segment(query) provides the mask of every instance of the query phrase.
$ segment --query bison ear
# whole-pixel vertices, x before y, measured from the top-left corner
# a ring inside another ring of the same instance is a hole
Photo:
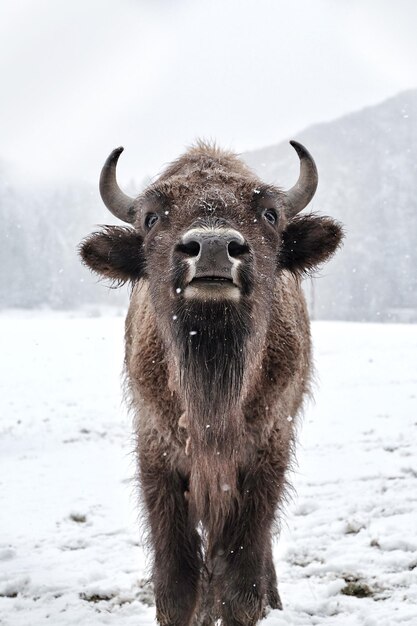
[[[143,249],[143,238],[134,230],[127,227],[105,226],[102,231],[91,234],[80,245],[79,250],[83,263],[96,273],[122,284],[130,280],[137,280],[144,276],[145,261]]]
[[[312,215],[307,215],[293,218],[282,233],[282,245],[279,262],[279,266],[296,274],[308,273],[330,258],[338,248],[344,236],[341,225],[331,218]]]

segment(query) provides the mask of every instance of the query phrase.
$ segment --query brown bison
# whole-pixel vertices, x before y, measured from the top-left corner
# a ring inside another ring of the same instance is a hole
[[[271,546],[273,525],[285,494],[287,473],[293,452],[297,418],[308,390],[311,373],[311,346],[309,324],[300,278],[333,255],[342,238],[341,227],[331,218],[313,215],[296,216],[311,201],[317,186],[317,170],[311,155],[301,144],[291,141],[300,159],[300,177],[288,192],[264,183],[234,154],[200,142],[165,169],[161,176],[134,200],[123,193],[116,183],[116,165],[123,148],[112,151],[101,172],[100,189],[104,203],[113,214],[134,227],[105,226],[81,243],[81,258],[93,271],[118,283],[132,282],[131,300],[126,322],[126,375],[135,421],[139,474],[153,554],[153,578],[158,622],[164,626],[213,625],[218,618],[224,626],[253,626],[263,617],[266,607],[281,608]]]

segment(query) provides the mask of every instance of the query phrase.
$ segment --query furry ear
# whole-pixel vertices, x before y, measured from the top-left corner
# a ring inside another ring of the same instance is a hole
[[[79,248],[80,255],[84,264],[100,275],[122,284],[130,280],[138,280],[145,274],[145,259],[143,249],[143,238],[134,230],[127,227],[105,226],[102,231],[95,232],[82,241]]]
[[[338,248],[344,236],[342,226],[334,220],[328,217],[321,217],[314,215],[307,215],[294,218],[289,222],[282,235],[282,247],[280,253],[279,264],[281,268],[287,269],[296,274],[308,273],[330,258]]]

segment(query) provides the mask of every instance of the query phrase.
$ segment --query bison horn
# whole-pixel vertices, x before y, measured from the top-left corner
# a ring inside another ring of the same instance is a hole
[[[310,201],[313,197],[316,191],[318,183],[318,172],[314,161],[311,155],[305,147],[297,141],[291,140],[290,143],[296,151],[300,159],[300,174],[297,182],[289,191],[284,192],[288,201],[288,214],[291,218],[301,211]]]
[[[118,185],[116,178],[116,168],[119,157],[125,148],[119,147],[112,151],[108,157],[101,171],[99,186],[101,196],[104,203],[113,215],[125,222],[130,223],[134,223],[136,211],[133,205],[134,199],[122,192]]]

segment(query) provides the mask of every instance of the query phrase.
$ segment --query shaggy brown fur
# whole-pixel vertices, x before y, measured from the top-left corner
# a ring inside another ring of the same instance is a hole
[[[268,606],[281,608],[271,550],[272,526],[285,494],[286,476],[294,445],[296,419],[308,390],[311,373],[311,352],[309,323],[299,277],[331,257],[341,241],[341,227],[329,218],[307,215],[289,220],[283,192],[262,182],[234,155],[200,143],[175,162],[135,201],[136,219],[133,229],[108,227],[86,239],[81,246],[82,259],[96,272],[115,281],[132,281],[133,289],[126,324],[126,371],[136,423],[139,470],[154,556],[153,576],[158,620],[161,626],[212,626],[219,617],[225,626],[255,626]],[[238,300],[191,300],[184,298],[186,263],[180,241],[185,232],[197,225],[212,227],[224,225],[239,230],[246,243],[240,266],[241,295]],[[264,215],[267,208],[275,210],[276,224],[269,223]],[[158,219],[151,227],[148,215],[156,215]]]

